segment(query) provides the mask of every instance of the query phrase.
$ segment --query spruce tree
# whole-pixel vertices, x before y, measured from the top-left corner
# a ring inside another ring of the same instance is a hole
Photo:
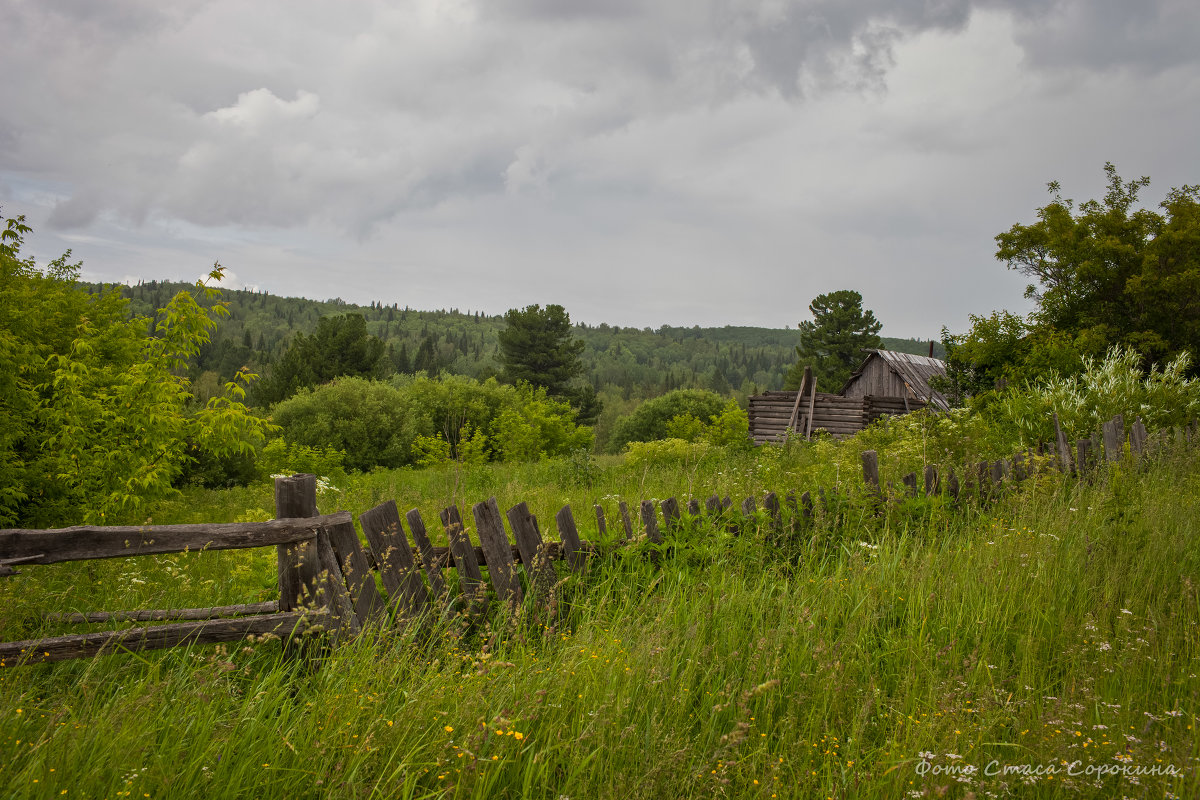
[[[863,310],[861,293],[851,290],[842,290],[817,296],[808,307],[815,319],[799,323],[800,345],[796,347],[798,359],[785,381],[785,390],[799,390],[805,366],[811,366],[820,391],[839,393],[857,365],[865,358],[867,350],[881,348],[883,343],[878,335],[881,325],[870,310]]]

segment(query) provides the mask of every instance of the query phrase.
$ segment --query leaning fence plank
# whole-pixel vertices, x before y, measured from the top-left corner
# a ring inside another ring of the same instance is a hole
[[[1141,418],[1137,418],[1130,430],[1130,439],[1131,449],[1134,454],[1139,456],[1143,454],[1145,450],[1145,446],[1148,436],[1147,430]]]
[[[701,506],[699,500],[695,498],[690,498],[687,506],[689,515],[693,517],[699,516],[701,512]]]
[[[598,538],[600,541],[604,540],[607,534],[607,526],[604,511],[602,506],[596,503],[594,506],[597,522]]]
[[[764,498],[764,508],[769,515],[772,535],[777,540],[782,535],[783,525],[781,509],[777,494],[773,491],[767,493]]]
[[[1055,431],[1055,445],[1058,464],[1061,471],[1065,474],[1070,475],[1073,471],[1073,467],[1070,448],[1066,436],[1062,429],[1057,413],[1053,413],[1053,419]]]
[[[908,496],[915,498],[918,494],[917,478],[915,473],[911,472],[904,475],[902,479],[903,484],[906,486]]]
[[[714,494],[707,499],[705,505],[706,512],[710,517],[714,517],[720,514],[723,509],[721,502],[717,495]]]
[[[629,511],[626,501],[619,501],[619,510],[624,530],[624,537],[623,541],[628,541],[632,540],[634,535],[631,517]]]
[[[521,502],[507,511],[507,516],[513,531],[528,580],[530,594],[539,602],[546,597],[556,581],[557,577],[547,548],[525,502]]]
[[[394,500],[389,500],[361,514],[359,518],[365,535],[375,554],[384,587],[388,593],[393,614],[404,612],[418,613],[430,599],[419,569],[413,556]]]
[[[323,529],[318,531],[317,540],[317,550],[321,569],[318,585],[318,598],[324,593],[324,602],[331,612],[336,630],[335,642],[344,634],[356,634],[362,629],[346,585],[346,581],[329,540],[328,532]]]
[[[877,452],[874,450],[866,450],[861,453],[861,458],[863,473],[863,478],[870,492],[876,495],[880,495],[880,481]]]
[[[517,604],[521,602],[523,595],[513,561],[511,549],[496,499],[492,498],[476,504],[471,508],[476,524],[476,531],[483,550],[490,580],[498,596],[502,602]]]
[[[292,612],[182,623],[0,643],[0,668],[96,656],[103,654],[160,649],[189,644],[207,644],[234,641],[251,636],[273,635],[285,639],[314,625],[328,624],[328,615],[319,612],[296,611]]]
[[[564,555],[572,571],[581,571],[585,565],[585,560],[581,541],[569,504],[562,507],[556,516],[556,522],[560,538],[562,542]]]
[[[324,528],[327,534],[335,556],[346,582],[355,611],[361,624],[382,614],[385,609],[385,603],[376,586],[368,561],[351,520]]]
[[[1117,414],[1108,422],[1103,424],[1103,443],[1106,460],[1110,462],[1119,460],[1123,457],[1124,443],[1124,420],[1122,414]]]
[[[462,522],[457,507],[452,505],[441,512],[440,517],[447,535],[450,547],[459,576],[459,581],[464,595],[470,595],[480,600],[484,592],[484,584],[474,548]]]
[[[663,514],[664,522],[664,528],[669,531],[678,527],[680,516],[678,501],[674,497],[670,497],[660,503]]]
[[[430,588],[435,596],[442,597],[447,594],[447,587],[442,572],[442,564],[428,536],[425,524],[418,510],[415,508],[408,511],[405,516],[409,524],[409,528],[429,581]]]
[[[960,486],[959,479],[955,470],[951,468],[948,479],[948,491],[952,501],[957,502],[960,495]]]
[[[926,497],[934,496],[940,493],[940,483],[938,471],[936,466],[932,464],[926,464],[924,471],[924,491]]]
[[[316,596],[320,564],[315,533],[313,538],[307,541],[278,545],[277,550],[277,572],[279,591],[279,607],[282,612],[292,611],[312,603]],[[317,516],[316,497],[316,478],[311,473],[275,478],[276,515],[279,519],[300,518],[309,518]]]
[[[809,490],[802,493],[800,500],[801,513],[804,520],[811,521],[814,515],[814,504]]]
[[[656,510],[653,501],[646,500],[641,502],[641,520],[646,533],[647,539],[653,543],[660,544],[664,541],[658,526]]]

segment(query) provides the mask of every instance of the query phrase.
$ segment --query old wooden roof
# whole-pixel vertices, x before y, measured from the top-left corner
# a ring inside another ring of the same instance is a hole
[[[948,411],[950,407],[944,395],[930,387],[929,380],[936,376],[946,376],[945,362],[935,358],[900,352],[879,349],[869,351],[870,354],[853,374],[842,389],[842,394],[858,378],[873,358],[877,358],[882,360],[892,372],[898,375],[915,397],[925,401],[938,410]]]

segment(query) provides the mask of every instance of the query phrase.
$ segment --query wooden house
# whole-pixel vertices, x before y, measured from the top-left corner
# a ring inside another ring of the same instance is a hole
[[[852,436],[882,416],[903,414],[929,406],[937,410],[949,410],[945,396],[929,387],[929,379],[946,373],[944,362],[933,358],[883,350],[872,350],[838,394],[817,391],[810,369],[806,371],[801,391],[771,391],[749,398],[750,433],[755,443],[783,441],[789,435],[810,438],[814,430],[824,430],[838,439]]]
[[[852,375],[840,392],[841,396],[862,398],[871,397],[899,398],[909,405],[916,403],[911,410],[928,405],[940,411],[948,411],[950,407],[944,395],[930,387],[930,379],[945,375],[945,362],[935,358],[887,350],[870,350],[867,357]]]

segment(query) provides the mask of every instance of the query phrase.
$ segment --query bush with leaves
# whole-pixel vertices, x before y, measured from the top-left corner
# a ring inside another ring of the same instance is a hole
[[[727,400],[714,392],[696,389],[679,389],[642,403],[629,415],[618,420],[614,427],[607,446],[610,452],[620,452],[629,442],[650,441],[671,437],[672,431],[676,434],[694,432],[694,425],[689,426],[682,418],[689,416],[694,420],[704,423],[726,412]],[[680,425],[688,426],[686,431]]]
[[[155,335],[149,335],[149,319],[128,316],[126,302],[116,290],[90,293],[77,286],[78,264],[69,264],[70,251],[40,270],[32,258],[22,258],[20,251],[29,229],[20,217],[8,220],[0,237],[0,411],[7,421],[0,436],[0,525],[48,526],[84,522],[121,522],[143,518],[151,503],[175,493],[174,485],[195,451],[219,458],[252,453],[264,440],[270,424],[252,415],[244,404],[245,386],[254,376],[242,373],[196,413],[189,411],[190,384],[183,374],[186,362],[207,340],[225,306],[202,307],[190,291],[180,291],[157,315]],[[199,281],[197,291],[212,296],[216,291]],[[216,264],[208,279],[219,281],[223,270]]]
[[[1151,429],[1180,425],[1193,420],[1200,414],[1200,379],[1189,377],[1191,358],[1187,352],[1180,353],[1162,368],[1155,365],[1145,368],[1141,357],[1131,348],[1113,346],[1102,359],[1084,358],[1082,373],[1067,377],[1055,375],[1020,388],[1013,387],[1001,394],[988,410],[997,426],[1014,431],[1023,445],[1054,440],[1053,415],[1057,414],[1065,434],[1072,439],[1092,436],[1116,414],[1123,414],[1127,425],[1139,417]]]

